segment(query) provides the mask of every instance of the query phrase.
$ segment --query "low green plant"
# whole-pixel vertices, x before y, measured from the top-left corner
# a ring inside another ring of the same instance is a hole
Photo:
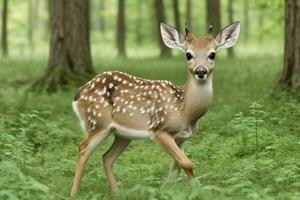
[[[90,158],[86,166],[78,199],[196,199],[247,199],[251,200],[266,199],[300,199],[300,162],[299,158],[300,102],[281,92],[274,96],[271,91],[277,79],[282,61],[276,57],[260,57],[238,58],[231,60],[225,59],[219,56],[214,76],[214,102],[208,113],[198,122],[199,130],[192,138],[184,143],[184,150],[193,163],[196,179],[193,183],[189,183],[184,173],[180,173],[176,184],[168,190],[161,186],[167,174],[171,159],[152,141],[133,141],[114,165],[114,169],[120,190],[119,194],[115,197],[110,194],[107,180],[102,165],[102,156],[112,143],[113,137],[109,137]],[[0,61],[2,67],[0,95],[0,199],[68,199],[77,160],[78,144],[85,138],[78,121],[72,110],[71,102],[77,88],[69,88],[51,95],[45,94],[25,93],[28,85],[16,84],[19,80],[38,79],[37,71],[42,74],[42,66],[46,66],[46,60],[29,60],[5,59]],[[175,57],[170,59],[115,59],[95,60],[98,72],[109,70],[119,70],[150,79],[166,79],[182,85],[185,78],[184,60]]]

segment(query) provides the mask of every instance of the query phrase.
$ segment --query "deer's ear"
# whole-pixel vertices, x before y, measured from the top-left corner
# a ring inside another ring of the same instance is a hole
[[[239,36],[240,32],[240,22],[238,21],[235,22],[227,26],[220,32],[216,38],[216,40],[218,43],[218,48],[229,48],[233,46],[236,42]]]
[[[185,50],[185,46],[186,40],[184,35],[179,32],[174,28],[171,26],[167,25],[163,23],[160,23],[160,29],[163,41],[166,46],[170,48],[178,48],[184,51]]]

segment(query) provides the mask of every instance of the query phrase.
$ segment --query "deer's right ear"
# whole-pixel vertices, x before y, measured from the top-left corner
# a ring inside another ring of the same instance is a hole
[[[170,48],[178,48],[182,50],[183,51],[185,50],[185,46],[186,42],[185,36],[179,32],[174,28],[171,26],[167,25],[163,23],[160,23],[160,29],[163,41],[166,46]]]

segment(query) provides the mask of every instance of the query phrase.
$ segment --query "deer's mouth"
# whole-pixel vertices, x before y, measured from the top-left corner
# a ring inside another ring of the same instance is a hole
[[[205,80],[207,78],[207,74],[203,75],[195,75],[196,79],[201,80]]]

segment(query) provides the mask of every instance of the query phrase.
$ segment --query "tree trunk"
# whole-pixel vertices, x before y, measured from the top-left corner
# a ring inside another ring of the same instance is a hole
[[[50,17],[51,9],[50,11],[51,7],[51,0],[48,0],[46,3],[46,11],[48,14],[48,18],[46,20],[46,34],[45,34],[48,39],[49,34],[51,30],[51,18],[50,20],[51,16]],[[36,0],[38,1],[40,0]]]
[[[220,7],[220,1],[218,0],[206,0],[206,4],[207,28],[211,22],[212,24],[213,22],[213,35],[215,38],[220,31],[221,29],[221,23],[220,18],[221,20]]]
[[[100,31],[104,33],[105,33],[106,29],[105,16],[104,17],[105,7],[105,0],[100,0],[100,20],[99,18],[100,26]]]
[[[8,11],[8,0],[3,0],[2,9],[2,54],[3,56],[7,56],[8,54],[8,50],[7,33],[7,27]]]
[[[97,2],[93,1],[95,0],[90,0],[89,3],[89,13],[90,11],[89,18],[89,25],[90,31],[94,31],[98,29],[98,23],[96,23],[96,21],[98,22],[98,18],[96,17],[98,9],[97,11]]]
[[[188,26],[192,31],[192,8],[191,10],[192,6],[192,0],[187,0],[186,3],[186,21],[188,25]]]
[[[51,92],[55,91],[62,86],[72,83],[76,83],[84,81],[92,75],[95,74],[92,64],[90,47],[89,26],[89,1],[85,0],[51,0],[50,9],[51,32],[50,47],[48,66],[45,76],[40,79],[33,85],[33,89],[40,91],[40,90],[44,90]]]
[[[281,77],[279,82],[281,87],[285,90],[293,93],[300,97],[300,17],[299,13],[300,5],[300,1],[296,0],[285,0],[285,37],[284,60],[284,66]]]
[[[30,51],[33,51],[34,47],[33,40],[33,5],[32,0],[29,0],[28,3],[28,42]]]
[[[244,29],[244,34],[245,42],[247,42],[249,38],[249,1],[247,0],[245,0],[244,5],[244,27],[243,25]]]
[[[180,16],[179,9],[178,0],[173,0],[173,10],[174,14],[175,28],[179,31],[181,31],[180,26]]]
[[[262,31],[264,26],[264,13],[262,9],[259,10],[258,19],[258,23],[261,30],[259,33],[259,43],[262,44],[264,43],[264,31]]]
[[[163,22],[165,23],[164,6],[162,0],[155,0],[154,3],[154,5],[156,13],[156,19],[157,35],[158,43],[159,41],[160,55],[161,57],[170,56],[171,52],[164,44],[161,38],[160,27],[160,23]]]
[[[142,0],[138,0],[137,5],[137,12],[136,31],[135,29],[136,33],[136,42],[138,45],[142,43],[142,29],[143,31],[142,26]]]
[[[228,18],[229,24],[233,22],[234,21],[233,17],[234,13],[233,6],[233,0],[228,0],[228,11],[227,9],[228,14]],[[234,56],[234,49],[232,48],[228,48],[227,53],[228,51],[228,56],[229,58],[233,58]]]
[[[118,55],[121,56],[126,56],[125,45],[125,14],[124,1],[126,0],[118,0],[118,9],[117,26],[117,41]]]
[[[39,24],[40,24],[39,21],[40,17],[39,13],[40,7],[40,2],[42,1],[38,0],[34,0],[32,4],[33,4],[32,12],[31,16],[32,14],[32,18],[33,22],[32,20],[33,29],[38,30],[40,29]]]

